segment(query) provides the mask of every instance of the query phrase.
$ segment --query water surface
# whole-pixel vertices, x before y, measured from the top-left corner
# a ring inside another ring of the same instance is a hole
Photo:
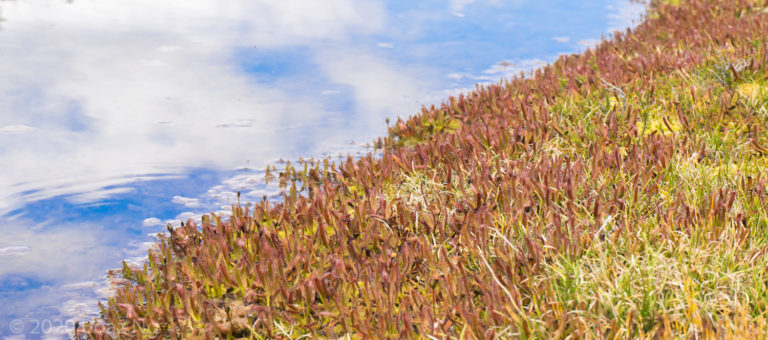
[[[122,259],[139,260],[165,224],[208,212],[225,211],[239,189],[247,200],[258,200],[276,190],[263,184],[261,169],[281,158],[316,157],[359,150],[361,144],[386,133],[385,119],[414,115],[422,105],[437,104],[449,95],[532,68],[555,59],[560,54],[582,51],[613,30],[624,30],[642,15],[643,5],[625,0],[551,1],[499,0],[411,1],[341,0],[289,0],[173,1],[19,0],[0,4],[0,125],[0,336],[61,336],[49,327],[94,315],[97,300],[109,293],[105,280],[105,270],[118,266]]]

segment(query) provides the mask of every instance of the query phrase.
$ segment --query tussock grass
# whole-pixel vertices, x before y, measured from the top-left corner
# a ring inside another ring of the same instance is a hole
[[[208,215],[199,226],[191,221],[169,233],[149,254],[144,268],[123,267],[123,283],[102,309],[102,316],[77,333],[91,338],[461,338],[764,338],[768,332],[768,192],[768,86],[768,4],[765,0],[654,1],[647,20],[634,30],[621,33],[582,54],[564,56],[526,78],[519,77],[457,96],[390,127],[390,135],[375,142],[382,154],[335,163],[306,161],[301,170],[289,165],[278,177],[286,189],[281,203],[259,202],[252,210],[236,205],[228,222]]]

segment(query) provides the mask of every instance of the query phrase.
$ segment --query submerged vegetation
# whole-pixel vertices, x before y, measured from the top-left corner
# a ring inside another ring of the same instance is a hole
[[[92,338],[468,338],[692,338],[766,337],[768,325],[768,103],[768,0],[684,0],[652,2],[651,14],[636,29],[619,34],[580,55],[568,55],[526,77],[522,76],[459,96],[390,127],[390,135],[377,141],[381,157],[371,155],[334,164],[322,161],[287,167],[280,177],[286,188],[282,203],[263,201],[253,206],[232,206],[233,216],[226,221],[212,214],[199,225],[192,221],[168,233],[149,254],[143,269],[125,265],[117,292],[102,308],[102,316],[76,332]]]

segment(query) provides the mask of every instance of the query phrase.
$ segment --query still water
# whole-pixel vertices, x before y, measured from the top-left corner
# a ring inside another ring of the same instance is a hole
[[[234,0],[230,1],[88,0],[0,0],[0,173],[0,337],[61,337],[59,326],[95,315],[97,301],[110,294],[104,273],[124,259],[139,261],[164,225],[208,212],[225,211],[239,189],[251,202],[276,191],[263,185],[262,169],[278,160],[358,152],[362,144],[386,133],[385,118],[406,117],[457,92],[498,80],[553,60],[560,54],[582,51],[614,30],[624,30],[641,18],[645,6],[628,0],[416,0]]]

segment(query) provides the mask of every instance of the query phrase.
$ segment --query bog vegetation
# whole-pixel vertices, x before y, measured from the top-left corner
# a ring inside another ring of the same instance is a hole
[[[96,338],[406,338],[694,338],[765,337],[768,325],[768,93],[768,0],[682,0],[653,2],[646,20],[634,30],[621,33],[581,54],[564,56],[530,75],[478,88],[391,126],[389,136],[377,140],[379,154],[333,163],[323,159],[286,167],[279,177],[286,189],[281,203],[263,201],[252,206],[233,206],[233,216],[227,220],[212,215],[170,231],[150,253],[143,268],[125,266],[117,293],[102,306],[102,317],[77,330],[80,336]]]

